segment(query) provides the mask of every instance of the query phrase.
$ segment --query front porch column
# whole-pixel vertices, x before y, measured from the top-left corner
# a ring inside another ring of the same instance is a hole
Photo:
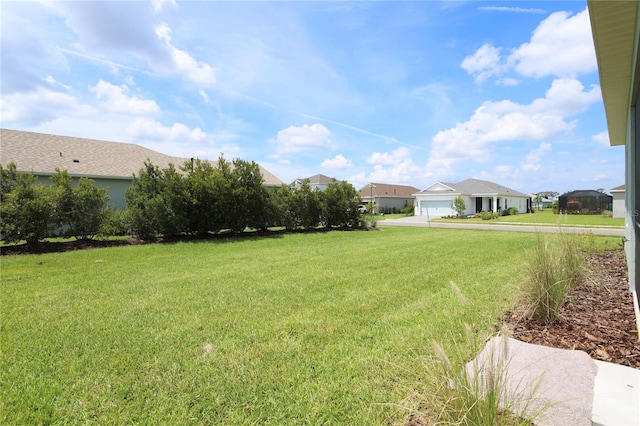
[[[493,196],[493,203],[492,208],[493,206],[492,210],[494,214],[495,213],[497,212],[497,196]]]

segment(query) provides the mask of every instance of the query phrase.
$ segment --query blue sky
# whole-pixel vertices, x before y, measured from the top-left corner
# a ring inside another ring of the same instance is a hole
[[[1,126],[6,128],[134,143],[171,155],[215,159],[220,156],[256,161],[286,182],[320,173],[349,181],[358,189],[369,182],[408,184],[422,189],[437,181],[456,182],[471,177],[490,180],[523,192],[610,188],[624,183],[624,148],[609,146],[586,1],[485,2],[481,1],[343,2],[171,2],[1,2]]]

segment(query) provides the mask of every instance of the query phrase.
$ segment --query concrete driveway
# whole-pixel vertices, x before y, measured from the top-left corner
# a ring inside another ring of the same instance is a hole
[[[551,226],[508,224],[494,224],[464,223],[464,220],[460,220],[460,223],[438,222],[428,221],[426,217],[420,216],[408,216],[410,217],[395,219],[387,219],[378,221],[378,226],[411,226],[418,227],[472,229],[526,232],[546,232],[551,233],[558,232],[558,226],[549,225]],[[561,232],[572,233],[591,233],[595,235],[624,236],[624,229],[618,228],[580,227],[576,226],[560,226]]]

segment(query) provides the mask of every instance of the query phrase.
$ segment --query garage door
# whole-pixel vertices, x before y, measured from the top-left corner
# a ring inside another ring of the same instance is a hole
[[[421,201],[420,206],[421,216],[427,216],[433,218],[445,216],[455,214],[451,208],[451,201],[445,200],[439,200],[437,201]]]

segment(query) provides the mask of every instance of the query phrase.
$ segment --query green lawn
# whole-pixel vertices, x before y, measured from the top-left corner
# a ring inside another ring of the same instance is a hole
[[[0,392],[0,424],[347,424],[351,425],[402,424],[408,412],[399,407],[403,400],[423,385],[425,363],[430,359],[430,339],[440,339],[448,349],[463,342],[465,322],[477,329],[478,341],[491,334],[501,312],[514,304],[514,285],[520,280],[527,252],[537,236],[525,233],[390,227],[380,231],[296,234],[228,240],[133,246],[41,255],[9,256],[1,257]],[[450,288],[450,281],[455,281],[467,298],[464,305]],[[471,349],[462,348],[464,356],[471,357]],[[595,236],[599,245],[610,240]]]
[[[624,228],[624,218],[617,218],[605,217],[601,215],[563,215],[553,214],[552,209],[545,209],[541,211],[537,210],[532,214],[522,214],[507,216],[502,216],[496,219],[490,220],[483,220],[479,218],[447,219],[434,219],[433,222],[457,222],[464,221],[470,223],[495,224],[529,224],[534,225],[565,226],[581,226],[604,227],[615,227]]]

